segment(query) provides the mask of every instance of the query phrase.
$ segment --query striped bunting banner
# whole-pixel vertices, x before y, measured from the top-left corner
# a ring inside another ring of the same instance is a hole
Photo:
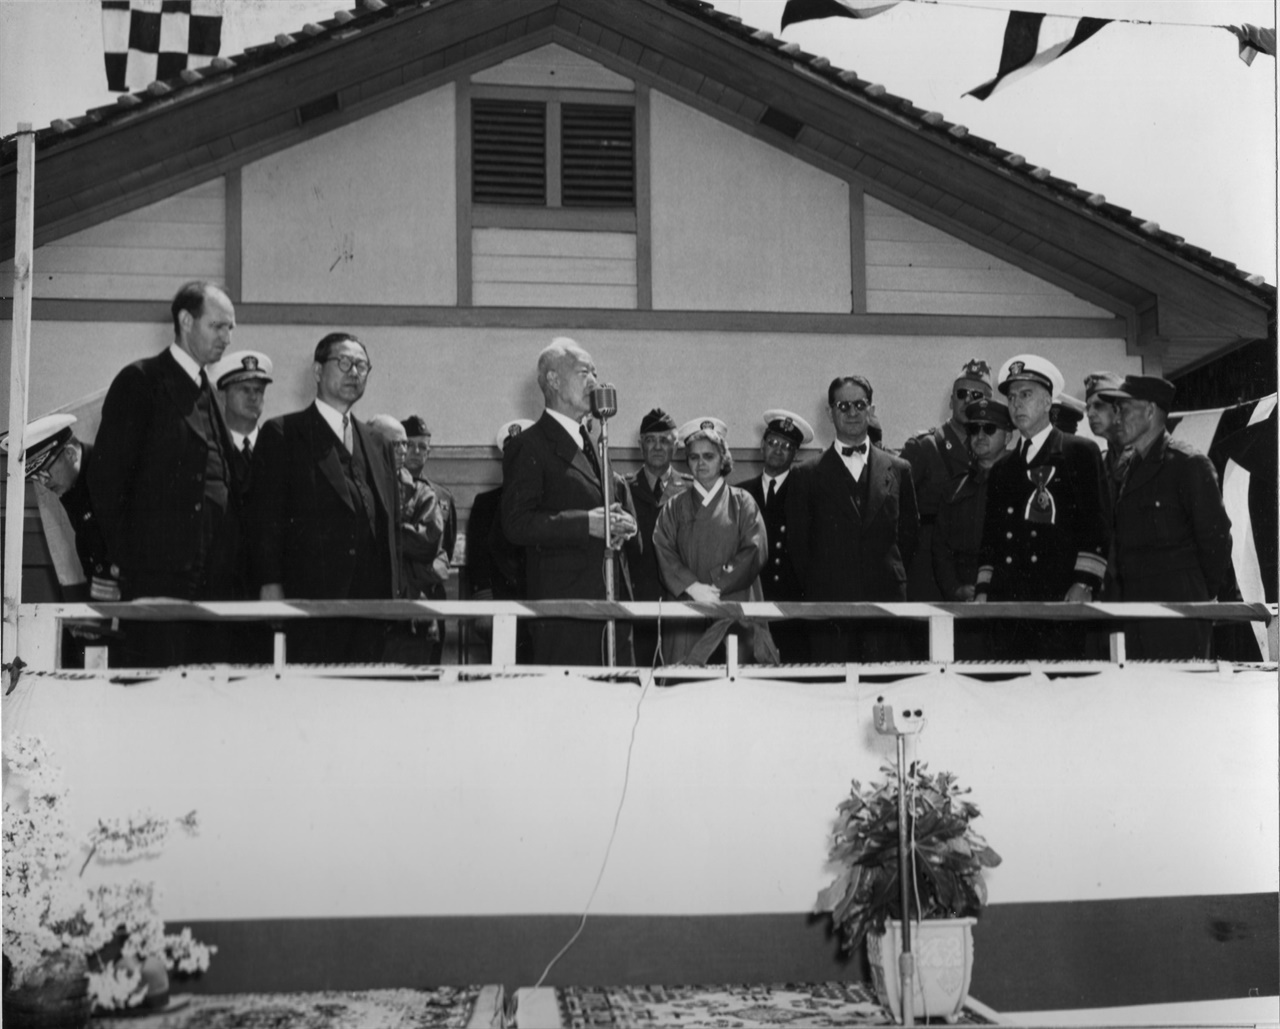
[[[1014,11],[1009,14],[999,68],[996,77],[964,94],[984,100],[997,91],[1043,67],[1086,41],[1108,23],[1109,19],[1089,18],[1053,18],[1048,29],[1044,24],[1045,14]]]
[[[784,30],[790,25],[806,21],[838,16],[859,19],[871,18],[897,5],[898,0],[787,0],[781,19],[780,31]]]

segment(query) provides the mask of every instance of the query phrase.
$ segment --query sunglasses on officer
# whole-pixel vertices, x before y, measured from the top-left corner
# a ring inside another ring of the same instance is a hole
[[[985,399],[989,396],[988,392],[981,390],[960,388],[956,388],[954,392],[955,399],[965,402],[974,402]]]
[[[986,423],[968,422],[965,427],[968,436],[975,436],[981,432],[983,434],[987,436],[994,436],[998,431],[1003,431],[1002,427],[991,423]]]

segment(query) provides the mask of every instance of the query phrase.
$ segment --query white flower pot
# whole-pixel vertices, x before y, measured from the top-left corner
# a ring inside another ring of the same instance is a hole
[[[957,1018],[968,995],[973,963],[972,927],[977,919],[966,918],[911,921],[911,948],[914,959],[913,1015],[916,1020],[941,1017],[951,1022]],[[869,933],[867,937],[867,953],[877,997],[898,1022],[902,1021],[899,957],[902,952],[901,922],[889,920],[884,933]]]

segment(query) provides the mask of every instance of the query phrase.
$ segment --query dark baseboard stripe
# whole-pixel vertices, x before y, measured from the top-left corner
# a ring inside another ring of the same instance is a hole
[[[971,994],[997,1010],[1068,1009],[1275,995],[1280,992],[1277,893],[1000,905],[989,908],[975,929],[975,968]],[[442,984],[501,983],[509,989],[532,984],[579,924],[576,915],[244,920],[190,923],[197,936],[220,947],[209,974],[179,989],[213,993],[421,987]],[[842,958],[824,921],[804,913],[724,916],[592,916],[576,944],[548,975],[547,984],[597,984],[806,982],[865,977],[863,958]]]

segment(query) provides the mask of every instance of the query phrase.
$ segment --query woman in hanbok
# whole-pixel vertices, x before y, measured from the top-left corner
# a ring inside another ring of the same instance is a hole
[[[688,423],[679,430],[694,486],[668,501],[661,509],[652,539],[663,581],[676,597],[697,602],[758,602],[764,600],[759,575],[766,563],[768,550],[766,526],[755,500],[744,490],[728,484],[726,477],[733,467],[727,444],[727,428],[718,418],[700,418]],[[673,621],[664,626],[663,656],[667,663],[706,664],[729,630],[737,625],[750,644],[750,653],[758,663],[778,663],[778,654],[765,621],[727,617],[715,620],[708,630],[697,622]]]

